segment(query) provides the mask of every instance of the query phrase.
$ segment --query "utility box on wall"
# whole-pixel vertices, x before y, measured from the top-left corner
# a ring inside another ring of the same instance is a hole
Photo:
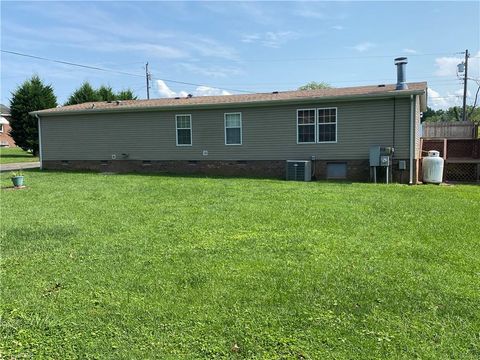
[[[370,166],[380,166],[380,159],[381,147],[379,146],[371,146],[370,149],[369,158]]]
[[[394,151],[394,147],[371,146],[369,154],[369,162],[372,176],[372,169],[373,171],[373,180],[376,184],[377,180],[377,167],[381,168],[380,172],[385,175],[385,179],[386,183],[389,183],[391,174],[390,167],[392,164],[392,159]]]
[[[381,155],[383,156],[380,156],[380,166],[389,166],[390,164],[390,156],[385,155]]]
[[[391,157],[393,154],[394,150],[392,147],[372,146],[370,148],[369,158],[370,166],[374,167],[379,166],[390,166],[391,164]]]

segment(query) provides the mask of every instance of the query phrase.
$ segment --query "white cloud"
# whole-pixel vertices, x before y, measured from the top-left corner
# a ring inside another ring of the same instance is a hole
[[[244,36],[243,34],[241,41],[245,43],[252,43],[256,41],[260,40],[260,35],[256,34],[245,34]]]
[[[440,76],[456,76],[457,72],[457,65],[462,62],[463,59],[458,57],[442,57],[440,58],[436,58],[435,61],[436,70],[435,71],[435,75]]]
[[[157,90],[160,97],[165,98],[171,98],[177,96],[177,93],[171,90],[166,84],[163,80],[156,80]]]
[[[189,63],[180,63],[179,66],[183,69],[189,71],[193,73],[211,77],[216,78],[224,78],[228,76],[237,75],[241,74],[243,72],[239,68],[231,67],[224,67],[218,66],[204,67]]]
[[[185,97],[190,93],[183,90],[176,92],[170,89],[166,83],[162,80],[156,80],[156,84],[158,95],[162,98]],[[231,95],[231,93],[225,90],[212,87],[204,86],[199,86],[193,91],[192,95],[197,96],[210,96],[227,95]]]
[[[98,33],[102,36],[113,36],[116,38],[128,38],[135,39],[148,37],[152,39],[165,38],[171,38],[176,35],[173,33],[167,33],[160,31],[152,31],[152,29],[144,26],[136,17],[124,18],[115,17],[113,12],[102,11],[95,3],[81,2],[76,3],[74,2],[63,3],[53,2],[48,2],[41,6],[31,3],[22,4],[25,11],[31,12],[37,16],[43,16],[54,19],[55,22],[62,23],[69,27],[76,26],[89,30],[95,30],[94,33]],[[57,34],[62,36],[62,33]]]
[[[418,52],[414,49],[409,48],[405,48],[401,51],[408,54],[415,54]]]
[[[233,48],[222,44],[215,40],[202,36],[194,36],[191,42],[190,40],[184,42],[189,48],[197,51],[201,56],[210,57],[214,57],[221,58],[229,60],[237,60],[238,56],[237,51]]]
[[[438,92],[432,89],[433,88],[428,88],[428,106],[436,110],[441,109],[446,109],[453,106],[460,106],[462,103],[463,89],[456,90],[453,94],[450,92],[446,92],[448,93],[442,95]]]
[[[6,35],[7,38],[12,39],[17,43],[21,43],[31,40],[44,46],[42,43],[53,43],[57,46],[73,47],[92,51],[111,52],[141,52],[147,55],[161,58],[174,59],[188,57],[189,53],[175,46],[161,44],[156,40],[146,42],[141,41],[140,36],[137,40],[131,39],[121,39],[107,33],[102,33],[84,28],[69,26],[46,27],[39,31],[37,29],[26,26],[19,26],[12,24],[8,29],[9,34]]]
[[[278,47],[279,45],[284,43],[290,40],[298,38],[298,34],[294,32],[290,31],[280,31],[278,32],[267,32],[264,39],[263,43],[265,46],[274,47]]]
[[[225,90],[206,86],[198,86],[194,92],[195,97],[196,96],[208,96],[227,95],[231,95],[231,93]]]
[[[440,76],[457,76],[457,65],[465,61],[464,57],[441,57],[435,59],[435,65],[436,69],[435,71],[435,75]],[[469,59],[469,70],[468,68],[469,77],[478,78],[480,75],[480,50],[476,55],[472,54]]]
[[[245,43],[259,43],[266,47],[277,48],[281,45],[291,40],[297,39],[300,35],[298,33],[291,31],[269,31],[262,34],[257,33],[255,34],[243,34],[241,41]]]
[[[295,10],[294,14],[300,16],[300,17],[318,19],[323,19],[326,17],[324,13],[315,10],[307,9],[301,9],[296,11]]]
[[[336,30],[340,30],[339,31],[344,29],[344,26],[338,25],[334,25],[336,26],[332,26],[332,29]]]
[[[44,7],[36,6],[29,6],[29,12],[33,12],[36,8],[41,16],[55,20],[50,22],[39,31],[35,27],[19,26],[14,23],[7,26],[8,31],[3,31],[2,36],[11,34],[10,38],[17,43],[33,42],[26,44],[25,48],[30,48],[38,42],[41,49],[53,43],[57,46],[72,47],[93,51],[110,52],[123,52],[140,53],[144,56],[156,57],[163,59],[174,59],[185,58],[194,56],[238,60],[239,56],[234,48],[206,36],[179,30],[172,31],[163,29],[161,25],[150,25],[146,22],[125,20],[119,18],[88,4],[80,5],[76,3],[68,7],[64,5],[52,6],[47,3]],[[122,7],[130,5],[122,3]]]
[[[250,26],[253,23],[257,23],[261,25],[274,24],[278,22],[279,12],[278,7],[266,6],[261,2],[249,1],[198,1],[199,4],[209,11],[222,17],[231,17],[233,13],[237,19],[247,18]]]
[[[85,44],[77,47],[92,49],[95,49],[96,51],[125,52],[142,52],[148,55],[164,59],[176,59],[188,57],[188,53],[174,47],[155,44],[145,43],[133,43],[125,42],[121,43],[99,42],[94,45],[89,45]]]
[[[363,42],[351,47],[354,49],[359,52],[364,52],[372,48],[376,47],[376,45],[374,43],[370,42]]]

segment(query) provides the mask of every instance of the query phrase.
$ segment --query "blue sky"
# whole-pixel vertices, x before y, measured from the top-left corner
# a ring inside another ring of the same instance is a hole
[[[96,86],[107,84],[118,90],[131,87],[140,99],[146,96],[143,64],[148,61],[152,75],[151,98],[188,94],[201,95],[234,93],[238,90],[256,92],[293,89],[312,80],[325,81],[336,87],[389,83],[394,83],[396,75],[393,60],[395,56],[408,56],[407,81],[428,81],[430,105],[439,108],[461,103],[462,84],[456,77],[456,64],[462,60],[461,52],[468,48],[471,52],[470,67],[472,78],[480,79],[480,2],[181,2],[98,1],[93,2],[1,2],[1,49],[126,72],[137,76],[90,70],[2,53],[1,58],[1,103],[8,104],[12,90],[35,73],[54,87],[59,103],[65,102],[71,92],[86,80]],[[472,103],[477,84],[470,80],[468,101]],[[203,85],[199,87],[160,80],[167,79]]]

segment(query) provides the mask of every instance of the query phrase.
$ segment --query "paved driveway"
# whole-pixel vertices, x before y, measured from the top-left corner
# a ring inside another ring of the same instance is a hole
[[[1,164],[0,167],[0,172],[9,171],[13,171],[27,169],[32,169],[39,168],[40,166],[40,162],[22,162],[24,163],[19,163]]]

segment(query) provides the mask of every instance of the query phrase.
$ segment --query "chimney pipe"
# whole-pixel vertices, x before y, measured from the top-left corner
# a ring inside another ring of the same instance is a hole
[[[400,58],[395,58],[394,62],[397,67],[397,79],[396,90],[404,90],[408,89],[408,87],[406,81],[406,65],[408,61],[406,57],[398,57]]]

